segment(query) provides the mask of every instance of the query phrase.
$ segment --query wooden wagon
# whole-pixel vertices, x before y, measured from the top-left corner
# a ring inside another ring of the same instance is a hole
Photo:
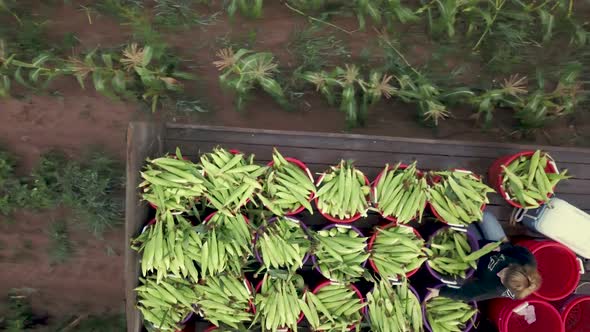
[[[485,175],[494,158],[524,150],[534,150],[540,148],[550,153],[555,159],[560,168],[566,168],[576,177],[558,185],[557,196],[586,211],[590,212],[590,150],[564,147],[543,147],[523,145],[388,137],[345,134],[281,131],[172,124],[162,125],[139,122],[129,124],[127,141],[126,239],[136,236],[147,221],[149,210],[148,205],[140,201],[138,187],[140,180],[140,172],[147,158],[174,152],[178,146],[185,156],[192,160],[198,160],[200,153],[206,152],[219,145],[228,148],[233,148],[249,154],[254,153],[258,162],[267,163],[271,158],[272,148],[277,147],[284,155],[300,159],[314,172],[320,172],[335,164],[341,159],[351,159],[371,180],[381,171],[385,163],[410,162],[417,160],[421,169],[433,169],[464,168]],[[132,332],[142,331],[142,322],[139,312],[135,309],[136,297],[133,289],[137,286],[139,271],[139,255],[127,246],[125,276],[127,331]],[[541,236],[518,225],[511,226],[509,222],[512,209],[500,196],[493,194],[488,209],[498,216],[509,236]],[[299,217],[308,225],[319,225],[328,223],[318,212],[312,215],[305,213]],[[367,227],[379,222],[378,216],[374,215],[358,222]],[[582,279],[590,282],[590,274],[588,273]],[[203,330],[204,326],[198,326],[197,331]]]

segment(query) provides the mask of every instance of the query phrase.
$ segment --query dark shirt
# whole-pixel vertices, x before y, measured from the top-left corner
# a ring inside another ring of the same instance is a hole
[[[514,294],[502,284],[501,280],[497,273],[511,264],[529,265],[536,266],[536,261],[533,255],[527,248],[506,243],[501,245],[499,252],[495,251],[484,256],[478,261],[477,269],[472,278],[459,288],[453,288],[446,286],[441,288],[439,295],[449,298],[466,301],[479,301],[501,297],[515,298]]]

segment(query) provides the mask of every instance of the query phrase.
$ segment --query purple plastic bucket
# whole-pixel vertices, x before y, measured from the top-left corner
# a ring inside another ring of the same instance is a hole
[[[408,283],[408,287],[411,292],[415,295],[419,303],[421,304],[421,299],[418,293],[414,287]],[[370,323],[370,317],[369,315],[370,311],[368,305],[364,307],[364,314],[367,321],[368,322]],[[395,287],[399,285],[398,283],[392,283],[393,287]],[[367,293],[372,293],[374,289],[374,287]],[[368,304],[368,298],[366,295],[365,298]]]
[[[260,225],[255,235],[253,243],[254,253],[256,258],[260,264],[264,265],[262,258],[258,249],[256,245],[259,237],[259,234],[263,233],[265,229],[265,225]],[[290,216],[281,217],[298,224],[306,235],[311,242],[310,236],[310,232],[307,226],[300,220],[294,217]],[[309,250],[305,255],[302,261],[302,266],[309,260],[310,256]],[[278,217],[271,217],[267,222],[269,225],[277,221]]]
[[[428,260],[425,265],[428,272],[432,276],[436,279],[445,284],[454,285],[461,285],[464,281],[468,279],[473,275],[475,271],[473,268],[469,268],[466,273],[466,277],[464,278],[457,277],[454,279],[448,279],[448,277],[442,275],[430,267]],[[475,237],[468,228],[465,233],[466,233],[467,240],[471,247],[472,251],[479,250],[479,246],[478,242]],[[430,236],[426,244],[427,247],[430,248],[430,243],[433,237],[438,234],[438,233],[448,229],[452,229],[452,227],[445,226],[439,229]]]
[[[351,229],[356,232],[362,237],[364,237],[364,235],[360,229],[354,226],[346,224],[330,224],[321,229],[322,230],[329,230],[336,227],[345,228],[347,228]],[[320,269],[318,263],[317,265],[317,260],[318,260],[315,254],[311,256],[314,267],[321,275],[334,282],[341,282],[337,280],[332,280],[328,278],[324,275]],[[368,259],[361,264],[362,267],[365,267],[366,264]],[[366,249],[367,251],[368,249],[368,242],[366,241],[364,242],[367,244]]]
[[[195,313],[191,311],[180,323],[182,325],[186,324],[193,316],[194,314]]]
[[[432,330],[427,318],[426,311],[426,301],[424,301],[421,306],[423,318],[424,328],[425,326],[426,330],[432,332]],[[479,316],[479,311],[477,311],[473,317],[466,326],[463,330],[463,332],[467,332],[473,329],[474,325],[474,324],[477,320]],[[478,309],[477,302],[473,301],[469,302],[469,303],[474,309]],[[448,286],[444,284],[440,284],[432,288],[437,289],[439,289],[444,286]]]

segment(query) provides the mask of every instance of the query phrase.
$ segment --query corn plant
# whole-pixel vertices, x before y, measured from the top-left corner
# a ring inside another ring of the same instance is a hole
[[[557,85],[554,89],[547,91],[546,80],[540,72],[537,76],[537,89],[528,95],[519,102],[514,105],[515,115],[523,127],[528,128],[538,128],[542,127],[549,121],[565,115],[572,114],[582,99],[585,97],[579,77],[581,72],[581,67],[576,63],[572,63],[566,67],[560,75]]]
[[[154,22],[158,25],[172,28],[183,27],[187,28],[196,25],[210,25],[215,22],[219,14],[219,12],[213,14],[209,16],[201,15],[193,8],[193,3],[208,3],[208,0],[155,0],[154,13]]]
[[[230,0],[227,6],[227,12],[230,17],[234,17],[238,10],[243,15],[247,17],[254,18],[259,18],[262,16],[263,4],[263,0]]]
[[[540,31],[538,42],[546,42],[553,38],[559,30],[566,31],[572,42],[581,45],[586,43],[588,34],[583,26],[574,17],[574,0],[521,1],[499,0],[431,0],[423,1],[423,5],[416,13],[425,14],[432,33],[436,35],[446,34],[447,37],[452,38],[456,36],[458,30],[465,32],[467,36],[478,37],[472,49],[477,50],[487,36],[495,35],[500,40],[511,38],[511,35],[534,35],[536,31]]]
[[[60,68],[61,62],[57,59],[49,54],[41,54],[29,61],[23,59],[19,59],[16,53],[9,54],[4,41],[0,39],[0,97],[9,97],[12,85],[12,80],[30,89],[44,88],[55,78],[66,73],[66,70]]]
[[[18,178],[15,173],[16,161],[14,157],[7,152],[0,150],[0,215],[8,215],[18,208],[25,206],[28,200],[29,194],[28,189],[21,179]]]
[[[475,118],[479,121],[483,122],[484,127],[490,127],[493,117],[493,112],[500,107],[511,107],[519,102],[523,96],[527,94],[526,77],[516,75],[512,75],[509,79],[505,79],[502,84],[498,87],[487,90],[485,90],[481,93],[473,96],[469,99],[468,103],[475,107]]]
[[[160,52],[155,52],[151,46],[140,47],[136,44],[130,44],[120,54],[105,52],[92,51],[83,58],[71,57],[68,62],[68,69],[77,79],[83,89],[85,85],[86,78],[90,76],[94,87],[97,91],[108,96],[123,96],[128,97],[135,94],[150,105],[152,112],[156,111],[160,102],[170,94],[182,91],[182,84],[178,79],[192,79],[191,75],[175,70],[172,64],[166,63],[165,55]]]
[[[401,0],[356,0],[354,4],[360,28],[364,29],[366,22],[365,17],[369,17],[374,23],[379,25],[384,24],[390,24],[394,17],[402,23],[406,23],[414,21],[418,19],[418,17],[411,8],[404,5]]]
[[[340,103],[340,110],[346,114],[347,124],[349,128],[360,125],[364,125],[367,118],[368,109],[379,101],[382,97],[389,98],[395,93],[395,89],[390,85],[391,76],[375,70],[370,72],[368,80],[362,78],[359,68],[354,65],[346,65],[345,68],[339,67],[335,68],[332,72],[321,71],[317,72],[307,72],[303,74],[303,79],[315,85],[317,90],[325,97],[330,105],[334,105],[339,99]]]
[[[287,0],[287,3],[301,10],[308,11],[312,11],[316,12],[321,10],[324,9],[327,4],[327,0]]]
[[[263,52],[256,53],[245,49],[241,49],[234,53],[230,47],[216,52],[219,60],[212,63],[221,71],[220,82],[222,86],[233,91],[236,95],[236,109],[241,112],[249,94],[257,87],[259,87],[273,98],[278,104],[287,109],[291,107],[281,86],[275,78],[278,66],[274,61],[273,53]]]

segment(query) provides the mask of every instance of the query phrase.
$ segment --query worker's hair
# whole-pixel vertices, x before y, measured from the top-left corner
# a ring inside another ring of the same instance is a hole
[[[525,298],[540,288],[542,279],[536,267],[537,266],[530,265],[510,264],[505,272],[503,284],[514,294],[516,299],[521,299]]]

